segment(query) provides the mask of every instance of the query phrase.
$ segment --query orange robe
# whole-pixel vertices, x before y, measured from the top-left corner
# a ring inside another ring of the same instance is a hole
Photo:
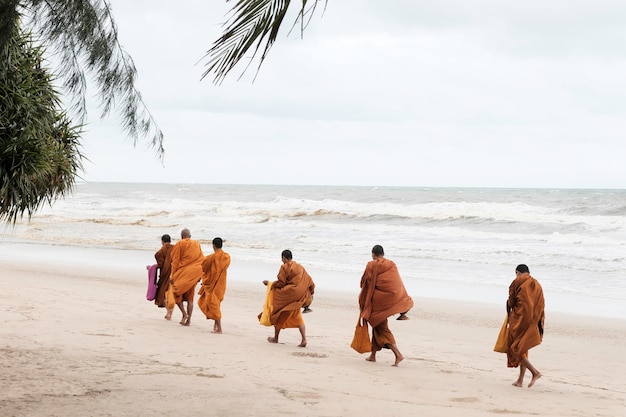
[[[166,293],[170,285],[171,263],[171,251],[174,246],[170,243],[165,243],[154,255],[156,261],[159,269],[159,278],[157,284],[157,293],[154,301],[157,306],[162,307],[166,307]]]
[[[387,325],[387,318],[394,314],[408,312],[413,306],[413,301],[407,292],[394,262],[385,258],[379,258],[368,262],[361,280],[361,290],[359,297],[360,317],[368,321],[373,330],[372,339],[372,351],[377,351],[389,344],[395,344],[395,340]]]
[[[533,278],[530,274],[526,273],[516,278],[511,284],[509,288],[509,297],[507,302],[507,306],[509,318],[509,331],[508,340],[507,363],[508,367],[517,367],[522,359],[528,355],[528,351],[541,343],[543,334],[545,316],[544,309],[545,303],[542,288],[538,281]]]
[[[170,291],[173,299],[173,304],[168,296],[168,308],[173,308],[174,304],[177,304],[184,300],[190,303],[194,301],[195,287],[202,275],[202,264],[204,257],[201,247],[198,241],[187,238],[178,241],[171,252],[172,263]]]
[[[379,258],[368,263],[361,279],[361,291],[359,297],[359,304],[361,312],[361,317],[365,319],[374,327],[381,323],[391,315],[409,311],[413,306],[413,300],[408,294],[403,283],[395,263],[389,259],[383,258]]]
[[[227,269],[230,264],[230,255],[221,249],[217,249],[213,254],[207,256],[202,263],[202,286],[199,292],[200,296],[198,301],[198,305],[208,319],[220,320],[222,316],[220,307],[225,295],[226,287]]]
[[[272,291],[273,295],[272,306],[273,306],[270,319],[272,325],[282,328],[294,328],[304,323],[301,313],[301,309],[308,301],[311,295],[314,294],[315,285],[312,279],[303,266],[292,260],[281,265],[276,281],[267,285],[272,285]]]

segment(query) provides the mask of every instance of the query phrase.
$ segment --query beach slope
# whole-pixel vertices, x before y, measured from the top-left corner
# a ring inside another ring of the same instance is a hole
[[[261,311],[265,290],[263,285],[240,281],[236,277],[256,274],[250,265],[242,266],[233,260],[225,299],[222,305],[224,334],[211,334],[213,322],[206,320],[196,305],[190,327],[179,326],[180,312],[175,311],[172,321],[164,320],[165,311],[145,300],[146,282],[145,263],[135,267],[70,265],[35,256],[28,262],[3,258],[0,262],[1,307],[0,346],[0,416],[54,416],[77,417],[170,415],[261,416],[475,416],[498,415],[571,416],[619,416],[626,410],[625,321],[547,313],[544,343],[530,352],[531,361],[544,375],[531,389],[512,387],[518,369],[507,369],[505,355],[491,351],[505,311],[491,306],[420,298],[414,294],[415,306],[408,321],[389,321],[405,360],[393,368],[393,354],[386,349],[377,356],[378,363],[368,362],[349,347],[358,313],[355,294],[329,293],[318,287],[312,313],[305,315],[309,346],[298,349],[299,335],[295,328],[282,331],[279,345],[266,343],[273,329],[259,325],[256,316]]]

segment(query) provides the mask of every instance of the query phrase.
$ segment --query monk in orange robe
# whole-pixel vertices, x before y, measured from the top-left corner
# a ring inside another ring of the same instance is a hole
[[[181,240],[178,241],[172,250],[171,255],[172,263],[170,281],[170,286],[167,303],[169,308],[177,304],[183,315],[180,324],[189,326],[192,313],[196,285],[200,281],[202,274],[202,263],[205,259],[199,242],[191,239],[191,234],[188,228],[181,231]],[[187,309],[184,308],[184,302],[187,302]]]
[[[509,296],[507,303],[509,330],[508,340],[507,361],[508,367],[520,367],[519,378],[512,384],[519,387],[523,386],[523,380],[526,369],[530,370],[532,377],[528,387],[532,387],[542,375],[530,362],[528,358],[528,351],[542,342],[545,316],[544,309],[545,303],[541,284],[530,275],[528,266],[521,264],[516,267],[516,276],[509,288]]]
[[[159,278],[157,284],[157,290],[154,302],[159,307],[166,307],[166,293],[170,285],[171,263],[171,251],[174,247],[171,243],[171,238],[169,234],[164,234],[161,239],[162,246],[154,255],[159,271]],[[173,309],[168,309],[164,319],[170,320]]]
[[[273,343],[278,343],[279,334],[281,329],[290,328],[298,328],[301,335],[301,343],[297,346],[305,348],[307,344],[305,324],[301,312],[301,308],[306,305],[314,293],[315,285],[312,279],[303,266],[294,261],[293,262],[291,250],[284,250],[281,255],[282,263],[276,281],[270,283],[266,280],[262,283],[272,286],[267,295],[273,297],[272,302],[272,310],[270,316],[270,321],[274,328],[274,337],[268,337],[268,342]]]
[[[395,263],[384,257],[384,251],[381,245],[375,245],[372,250],[372,261],[368,262],[361,280],[361,291],[359,295],[360,317],[367,321],[372,327],[372,350],[370,355],[366,360],[376,362],[376,353],[383,348],[390,348],[396,357],[393,366],[397,366],[404,358],[397,347],[395,339],[388,327],[388,316],[409,311],[413,306],[413,300],[407,293]]]
[[[214,253],[210,255],[206,256],[202,264],[202,285],[199,292],[200,296],[198,301],[198,305],[205,315],[207,319],[214,319],[214,324],[213,333],[222,334],[221,319],[222,315],[220,307],[225,295],[226,287],[227,268],[230,266],[230,255],[222,250],[223,240],[217,236],[212,242]]]

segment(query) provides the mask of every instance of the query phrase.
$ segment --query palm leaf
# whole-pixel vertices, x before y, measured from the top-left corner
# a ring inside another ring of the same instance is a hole
[[[44,203],[51,203],[71,190],[82,167],[82,156],[79,143],[80,127],[72,126],[65,112],[61,110],[60,94],[53,88],[53,78],[43,64],[43,50],[33,45],[30,35],[19,30],[15,24],[12,35],[0,47],[0,59],[5,64],[0,69],[0,221],[13,223],[25,214],[29,217]]]
[[[57,73],[62,75],[64,88],[71,98],[71,108],[78,116],[81,124],[86,120],[87,110],[85,98],[87,87],[85,71],[93,73],[101,104],[101,118],[116,110],[121,119],[123,128],[136,145],[140,137],[147,138],[158,156],[163,157],[163,134],[135,87],[137,71],[130,55],[125,52],[119,43],[117,29],[107,0],[21,0],[22,12],[26,21],[30,24],[40,40],[44,41],[58,55],[59,68]]]
[[[220,84],[227,75],[245,56],[252,49],[252,55],[242,74],[261,50],[257,73],[276,40],[281,26],[291,4],[291,0],[238,0],[230,12],[231,16],[223,26],[227,27],[221,37],[216,40],[203,58],[208,58],[205,71],[202,78],[214,73],[214,82]],[[314,0],[312,5],[307,9],[308,0],[303,0],[293,27],[300,23],[301,36],[315,11],[319,0]]]

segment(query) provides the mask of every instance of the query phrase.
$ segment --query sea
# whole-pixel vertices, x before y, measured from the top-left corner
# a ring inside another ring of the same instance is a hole
[[[410,293],[418,297],[494,303],[504,305],[516,265],[525,263],[544,288],[547,310],[626,319],[626,190],[582,189],[431,188],[427,187],[175,184],[103,183],[78,183],[71,194],[37,211],[30,219],[24,218],[14,225],[0,227],[0,247],[19,243],[37,248],[47,245],[81,248],[86,247],[145,252],[151,256],[159,247],[161,234],[170,234],[175,242],[183,228],[190,228],[193,238],[199,240],[207,254],[211,252],[211,239],[219,236],[225,240],[224,248],[236,261],[279,267],[281,250],[291,249],[296,260],[319,276],[329,275],[322,285],[338,291],[358,291],[359,281],[374,244],[383,245],[387,257],[395,262]],[[145,272],[145,263],[137,267]]]

